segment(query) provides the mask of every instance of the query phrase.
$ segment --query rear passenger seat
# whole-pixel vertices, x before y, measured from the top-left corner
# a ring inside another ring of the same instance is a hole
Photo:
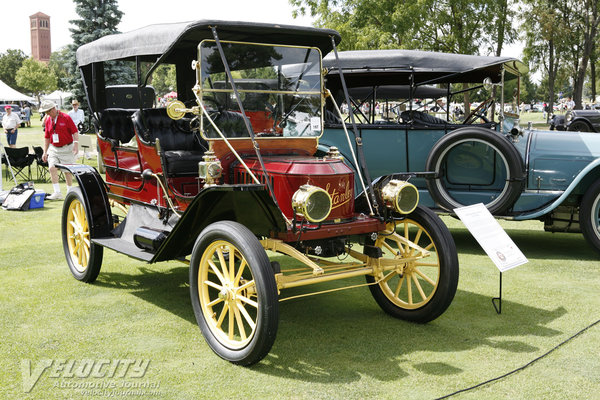
[[[129,142],[133,138],[135,133],[131,117],[135,110],[116,108],[107,108],[99,113],[100,126],[101,130],[101,137],[111,143],[113,147],[119,146]]]
[[[196,134],[190,132],[186,132],[179,128],[180,121],[175,121],[168,117],[165,108],[143,109],[143,117],[138,109],[132,117],[134,127],[140,139],[147,144],[154,145],[157,138],[160,142],[161,150],[163,151],[166,164],[165,168],[168,175],[173,176],[185,176],[198,174],[198,162],[202,161],[204,153],[208,147],[207,143]]]

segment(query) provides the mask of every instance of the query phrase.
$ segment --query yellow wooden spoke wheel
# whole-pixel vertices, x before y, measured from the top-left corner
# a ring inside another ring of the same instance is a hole
[[[258,362],[268,353],[274,341],[278,323],[278,303],[276,282],[267,254],[256,237],[243,225],[230,221],[221,221],[210,225],[201,233],[195,243],[190,264],[190,290],[192,303],[198,324],[208,344],[222,358],[240,365],[248,365]]]
[[[87,282],[93,282],[97,277],[101,267],[103,252],[102,247],[92,243],[90,235],[90,229],[87,212],[82,194],[79,188],[75,188],[68,193],[65,199],[63,207],[62,224],[63,247],[68,265],[74,277],[79,280]]]
[[[420,207],[403,219],[388,224],[386,231],[379,233],[372,245],[382,250],[382,258],[395,260],[395,269],[382,271],[371,276],[367,276],[367,281],[372,284],[370,288],[375,299],[383,310],[396,317],[417,322],[427,322],[438,317],[446,310],[455,295],[458,279],[458,263],[454,241],[438,216],[427,208]]]
[[[67,222],[66,226],[67,234],[66,234],[70,258],[73,261],[74,267],[77,271],[83,273],[87,267],[87,263],[89,259],[90,251],[90,240],[89,227],[83,204],[78,199],[74,199],[69,205],[67,213]]]
[[[250,342],[256,330],[258,305],[254,280],[246,259],[234,245],[225,241],[215,241],[208,246],[200,262],[198,282],[200,302],[204,316],[210,329],[219,340],[228,347],[234,349],[242,348]]]

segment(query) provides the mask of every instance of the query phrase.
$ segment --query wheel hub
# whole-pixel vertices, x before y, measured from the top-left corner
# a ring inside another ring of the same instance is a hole
[[[230,303],[235,301],[236,299],[236,294],[235,290],[230,283],[227,283],[220,291],[218,295],[219,298],[224,300]]]

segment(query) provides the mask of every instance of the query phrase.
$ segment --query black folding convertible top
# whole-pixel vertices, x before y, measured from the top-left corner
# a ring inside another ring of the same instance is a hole
[[[167,62],[174,50],[195,49],[201,40],[214,38],[210,29],[215,26],[220,39],[224,40],[310,46],[318,47],[325,55],[332,49],[331,36],[337,44],[342,39],[336,30],[274,24],[210,20],[199,20],[190,22],[158,24],[145,27],[125,33],[109,35],[82,46],[77,51],[77,62],[80,67],[93,63],[102,62],[110,60],[131,59],[137,56],[161,57]]]
[[[340,65],[349,86],[361,86],[395,84],[410,84],[411,75],[415,84],[429,84],[453,82],[470,83],[481,83],[485,77],[490,77],[494,83],[500,82],[502,69],[505,69],[505,80],[514,78],[528,70],[523,63],[513,57],[497,57],[455,54],[410,50],[359,50],[339,52]],[[329,54],[323,61],[324,67],[330,69],[328,79],[335,79],[338,74],[337,65],[334,54]]]

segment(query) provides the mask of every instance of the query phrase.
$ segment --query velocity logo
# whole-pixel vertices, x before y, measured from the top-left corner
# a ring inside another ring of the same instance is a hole
[[[49,378],[60,379],[79,378],[77,379],[88,378],[108,379],[121,378],[142,378],[146,374],[150,361],[146,359],[101,359],[97,360],[89,359],[75,360],[43,359],[34,364],[30,359],[21,359],[22,388],[24,392],[29,393],[34,387],[45,372]]]

